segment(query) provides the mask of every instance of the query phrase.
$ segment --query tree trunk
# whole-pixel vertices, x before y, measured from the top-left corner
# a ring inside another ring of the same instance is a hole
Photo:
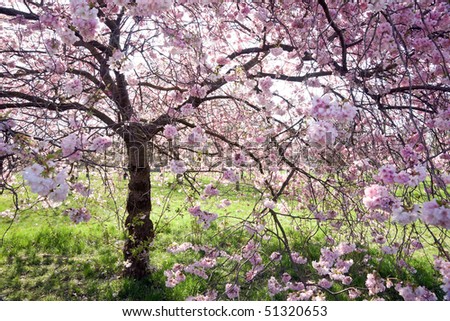
[[[124,253],[125,265],[124,276],[139,279],[148,276],[149,272],[149,249],[154,236],[153,224],[150,218],[151,206],[151,193],[150,170],[148,159],[146,142],[132,141],[127,141],[126,143],[128,158],[129,181],[128,188],[127,210],[128,214],[125,223],[127,238],[124,247]]]

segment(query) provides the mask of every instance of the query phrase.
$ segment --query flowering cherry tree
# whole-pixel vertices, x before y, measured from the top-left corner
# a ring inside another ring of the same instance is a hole
[[[447,1],[418,0],[414,1],[371,0],[351,1],[325,0],[243,1],[135,0],[3,1],[0,7],[2,38],[0,50],[0,161],[3,189],[14,193],[10,180],[19,171],[32,192],[57,205],[64,202],[71,190],[88,195],[84,186],[68,179],[72,168],[117,167],[98,156],[118,151],[116,142],[124,146],[129,177],[125,225],[127,236],[124,248],[125,275],[137,278],[148,276],[149,250],[154,237],[149,149],[154,147],[171,159],[166,168],[183,179],[196,171],[210,171],[216,182],[203,187],[186,211],[206,230],[220,217],[203,206],[207,201],[216,200],[220,209],[228,206],[230,201],[221,197],[221,188],[246,179],[258,195],[253,211],[234,229],[242,228],[249,238],[235,254],[208,244],[179,243],[167,250],[173,254],[192,250],[201,256],[200,261],[179,263],[165,273],[170,288],[192,276],[207,279],[220,260],[236,263],[229,267],[234,275],[219,289],[213,289],[190,299],[216,299],[219,290],[230,299],[240,298],[242,286],[266,274],[269,296],[284,295],[289,300],[321,299],[338,282],[351,299],[360,296],[362,290],[352,286],[351,268],[356,265],[365,273],[367,295],[375,297],[392,287],[405,299],[436,299],[436,295],[425,288],[383,278],[368,262],[367,246],[373,242],[383,254],[395,256],[399,268],[414,271],[406,259],[425,246],[435,248],[434,265],[448,299],[449,284],[450,175],[449,42],[450,7]],[[321,232],[325,238],[317,261],[307,261],[307,250],[295,246],[296,239],[309,239]],[[288,262],[299,272],[311,267],[304,275],[270,275],[270,266]],[[71,208],[67,212],[76,223],[90,220],[89,208]],[[279,241],[279,251],[264,254],[263,244],[273,237]],[[190,160],[200,153],[204,159],[200,164]],[[353,255],[362,254],[361,262],[354,262]],[[293,237],[287,227],[299,231]],[[217,159],[223,166],[214,166]]]

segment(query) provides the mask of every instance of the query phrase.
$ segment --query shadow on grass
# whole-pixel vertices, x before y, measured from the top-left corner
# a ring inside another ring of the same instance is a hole
[[[45,226],[36,228],[32,231],[24,232],[20,230],[11,231],[0,248],[0,300],[62,300],[66,301],[77,300],[176,300],[173,290],[165,288],[163,271],[156,271],[149,279],[137,281],[119,277],[121,270],[122,254],[120,248],[115,243],[106,241],[104,235],[104,228],[90,226],[89,230],[81,231],[71,227],[64,226],[53,230]],[[120,238],[119,234],[115,235],[115,239]]]
[[[65,301],[82,300],[150,300],[154,301],[177,300],[172,290],[165,287],[163,272],[158,270],[147,279],[135,280],[118,277],[120,271],[116,263],[105,264],[105,260],[101,258],[90,258],[86,256],[79,256],[75,257],[37,253],[21,254],[23,255],[7,260],[10,262],[3,262],[0,272],[0,300],[61,300]]]

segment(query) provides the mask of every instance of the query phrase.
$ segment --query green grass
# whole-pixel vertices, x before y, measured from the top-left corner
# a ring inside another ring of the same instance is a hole
[[[99,177],[91,180],[92,189],[104,190],[105,194],[87,200],[74,194],[62,207],[44,208],[36,202],[36,196],[22,189],[22,198],[28,197],[27,204],[23,203],[17,217],[13,220],[6,218],[0,218],[0,237],[2,237],[0,249],[0,298],[4,300],[181,300],[190,295],[198,294],[204,287],[198,280],[190,279],[173,289],[166,288],[163,272],[177,262],[177,257],[167,252],[166,248],[175,241],[181,243],[185,241],[200,242],[205,239],[204,233],[187,212],[186,193],[184,184],[173,189],[173,185],[166,182],[154,184],[153,219],[157,226],[157,233],[153,249],[151,263],[154,271],[149,279],[139,281],[121,278],[120,274],[122,267],[122,248],[124,236],[121,224],[123,220],[126,189],[126,181],[118,179],[113,187],[116,200],[110,198]],[[81,206],[89,208],[93,216],[89,223],[73,224],[68,217],[61,215],[64,208]],[[0,212],[13,209],[11,196],[6,194],[0,195]],[[243,210],[243,205],[235,203],[228,208],[226,212],[238,212]],[[213,225],[224,224],[226,218]],[[171,199],[165,202],[165,197],[168,193]],[[243,195],[235,194],[236,199]],[[212,211],[213,207],[212,201],[210,205]]]
[[[21,198],[27,200],[20,204],[21,209],[15,219],[0,218],[0,299],[7,300],[184,300],[187,296],[195,295],[215,286],[220,290],[236,275],[226,273],[232,271],[233,263],[221,259],[218,265],[223,265],[223,269],[214,270],[208,282],[198,277],[188,276],[186,281],[173,288],[166,288],[164,270],[169,269],[176,263],[190,263],[200,255],[191,251],[174,255],[165,250],[173,243],[191,242],[197,244],[207,244],[225,249],[230,253],[241,248],[249,238],[249,234],[234,228],[237,223],[251,214],[258,197],[251,187],[243,184],[238,192],[234,185],[222,186],[219,200],[226,197],[233,202],[228,208],[217,209],[217,198],[202,201],[202,209],[217,213],[219,217],[206,232],[186,210],[191,206],[188,196],[197,197],[188,183],[176,184],[174,177],[162,177],[153,173],[153,209],[152,216],[157,228],[151,255],[152,275],[147,279],[139,281],[119,277],[122,267],[122,248],[124,237],[122,227],[126,190],[126,181],[119,179],[109,181],[106,188],[99,176],[94,176],[90,184],[98,193],[87,199],[73,194],[62,206],[54,208],[44,207],[36,202],[36,196],[21,188]],[[377,246],[371,246],[369,253],[352,253],[347,257],[356,261],[350,272],[354,276],[354,286],[364,289],[365,275],[372,272],[368,266],[378,271],[385,278],[407,280],[416,285],[424,285],[442,297],[439,280],[426,256],[415,255],[410,261],[418,273],[412,274],[397,268],[394,255],[381,255]],[[319,259],[321,249],[324,245],[325,227],[308,220],[297,223],[290,218],[280,217],[293,250],[308,258],[308,262]],[[262,278],[257,277],[253,283],[242,282],[241,299],[254,300],[270,300],[267,291],[267,276],[279,276],[285,271],[301,280],[310,276],[317,279],[310,264],[302,266],[291,266],[285,257],[282,265],[270,265]],[[84,206],[90,209],[93,217],[89,223],[74,224],[62,212],[65,208]],[[274,237],[263,242],[263,257],[266,261],[271,252],[279,249],[279,240]],[[13,208],[11,195],[4,193],[0,198],[0,212]],[[197,188],[201,191],[211,178],[199,176]],[[389,289],[385,298],[396,300],[401,299],[394,290]],[[346,298],[344,294],[329,295],[329,299],[342,300]],[[371,254],[369,265],[360,264],[366,254]],[[336,283],[331,290],[337,292],[342,289]],[[247,270],[251,267],[247,262],[242,270]],[[281,295],[274,299],[283,299]],[[349,241],[344,239],[335,241]]]

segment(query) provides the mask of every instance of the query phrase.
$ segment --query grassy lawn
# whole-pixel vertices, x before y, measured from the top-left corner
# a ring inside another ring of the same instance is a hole
[[[201,242],[206,239],[203,230],[187,212],[185,185],[174,188],[166,182],[154,184],[153,219],[157,229],[157,234],[151,257],[154,272],[149,280],[137,281],[121,278],[120,273],[122,266],[122,249],[124,237],[122,226],[126,197],[126,181],[118,179],[106,189],[102,184],[100,178],[91,180],[94,189],[105,192],[96,197],[87,199],[86,207],[90,209],[93,217],[88,223],[73,224],[67,216],[62,215],[63,209],[80,205],[85,199],[74,194],[62,207],[46,208],[37,202],[35,196],[27,194],[27,198],[32,198],[25,204],[21,204],[22,209],[14,219],[0,216],[0,298],[4,300],[181,300],[187,296],[196,294],[202,289],[202,285],[189,280],[173,289],[165,288],[164,270],[172,267],[177,258],[165,250],[174,242]],[[228,213],[242,213],[251,203],[246,201],[232,204],[221,216],[211,229],[211,234],[218,228],[217,224],[232,224],[233,219],[228,217]],[[6,194],[0,196],[0,213],[13,209],[11,196]],[[238,193],[234,193],[234,199],[243,198]],[[115,198],[110,197],[110,191]]]
[[[198,253],[190,252],[175,254],[168,253],[167,248],[174,243],[190,242],[194,244],[206,244],[226,249],[230,254],[235,249],[239,249],[249,240],[249,235],[241,229],[235,228],[241,220],[251,216],[257,195],[243,183],[238,192],[234,185],[223,186],[219,198],[202,201],[202,209],[219,214],[218,218],[206,232],[187,211],[190,206],[189,197],[195,193],[189,183],[177,184],[175,178],[162,177],[155,173],[153,179],[153,218],[156,228],[156,235],[152,250],[151,261],[153,273],[149,279],[136,281],[119,277],[122,266],[122,249],[124,237],[122,226],[126,197],[126,182],[120,178],[107,182],[106,188],[98,176],[91,180],[91,187],[98,192],[88,199],[74,194],[62,206],[53,208],[37,203],[34,195],[27,195],[26,189],[22,189],[22,198],[27,200],[20,204],[21,209],[14,219],[0,216],[0,299],[7,300],[184,300],[187,296],[201,293],[210,287],[205,280],[191,275],[185,281],[174,288],[166,288],[163,272],[179,262],[188,264],[198,257]],[[368,264],[386,278],[408,280],[417,285],[424,285],[441,297],[440,282],[427,256],[419,251],[410,259],[418,273],[409,274],[395,266],[395,255],[380,255],[378,248],[370,246],[369,253],[351,253],[351,257],[355,262],[350,272],[361,277],[354,277],[354,285],[363,289],[365,279],[359,270],[370,273],[366,265],[361,264],[367,254],[373,255]],[[301,253],[309,262],[319,259],[320,249],[324,244],[326,228],[313,221],[302,221],[301,225],[289,217],[280,217],[293,249]],[[267,278],[260,278],[241,287],[241,299],[252,300],[271,300],[267,292]],[[293,267],[286,261],[280,266],[270,265],[264,276],[277,275],[288,272],[292,275],[310,275],[313,270],[310,264]],[[218,265],[224,268],[211,273],[208,282],[221,290],[233,274],[233,263],[223,260]],[[67,216],[62,215],[63,209],[84,206],[90,209],[93,218],[87,223],[73,224]],[[279,248],[279,239],[273,238],[265,241],[263,252],[268,255]],[[11,195],[4,193],[0,198],[0,213],[13,208]],[[387,299],[397,300],[401,299],[394,289],[387,289]],[[230,206],[218,209],[217,204],[223,197],[232,201]],[[328,297],[334,300],[346,299],[341,293]],[[336,282],[331,290],[338,293],[341,287]],[[203,177],[200,181],[204,185],[209,179]]]

